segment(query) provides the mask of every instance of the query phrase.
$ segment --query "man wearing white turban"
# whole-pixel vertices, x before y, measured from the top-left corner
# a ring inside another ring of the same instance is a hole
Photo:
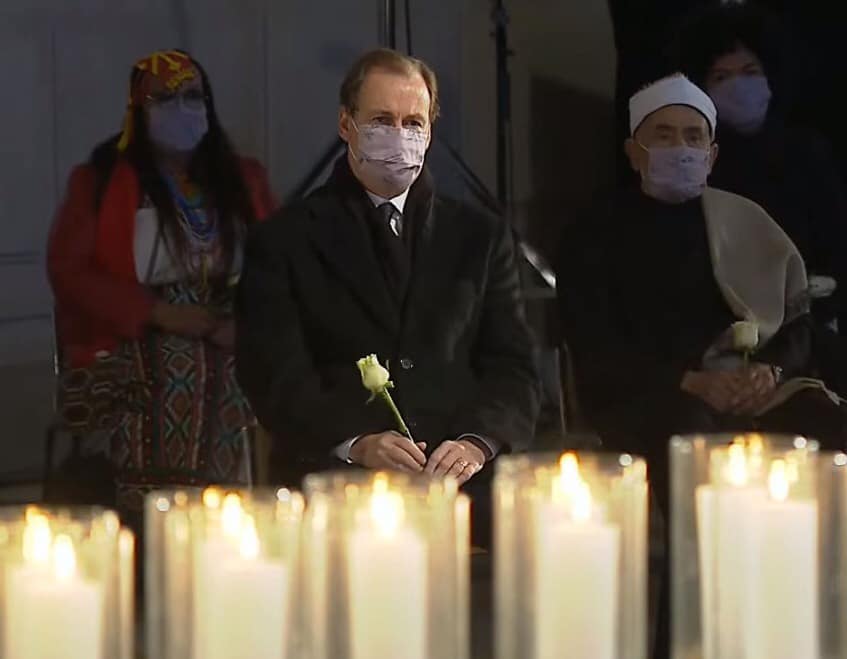
[[[835,394],[824,386],[824,380],[841,392],[842,352],[821,359],[821,342],[832,340],[810,319],[805,267],[796,247],[764,210],[745,198],[707,186],[707,179],[719,152],[715,137],[717,110],[707,95],[681,74],[658,81],[635,94],[630,101],[630,136],[624,146],[633,169],[640,174],[641,187],[620,192],[587,222],[576,223],[565,235],[558,277],[563,327],[574,360],[579,396],[588,420],[610,449],[644,455],[648,459],[652,492],[665,514],[668,509],[667,446],[670,436],[681,433],[758,430],[814,436],[829,448],[844,447],[845,419]],[[743,321],[741,332],[732,326]]]

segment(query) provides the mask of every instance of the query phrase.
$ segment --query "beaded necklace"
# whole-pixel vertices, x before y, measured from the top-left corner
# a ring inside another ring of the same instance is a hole
[[[182,225],[189,239],[191,257],[189,267],[198,270],[202,295],[208,293],[212,254],[216,245],[218,233],[217,219],[216,214],[205,207],[205,198],[201,189],[183,176],[178,179],[166,174],[164,178],[175,202]],[[199,269],[195,265],[195,261],[199,261]]]

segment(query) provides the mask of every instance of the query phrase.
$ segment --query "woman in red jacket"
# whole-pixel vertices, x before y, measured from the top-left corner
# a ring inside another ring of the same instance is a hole
[[[95,148],[88,163],[74,169],[49,242],[48,267],[56,302],[58,336],[62,354],[60,404],[66,425],[77,434],[98,433],[110,439],[111,461],[116,474],[118,507],[125,511],[139,511],[146,490],[169,484],[197,485],[234,481],[242,464],[242,435],[254,419],[235,379],[232,352],[234,327],[231,315],[233,288],[240,272],[243,239],[248,225],[266,216],[274,207],[265,172],[257,162],[238,158],[219,123],[208,78],[200,65],[182,51],[161,51],[137,62],[131,71],[129,103],[123,132]]]

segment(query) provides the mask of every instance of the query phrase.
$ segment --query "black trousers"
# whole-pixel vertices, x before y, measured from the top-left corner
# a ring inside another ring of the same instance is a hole
[[[668,441],[671,436],[680,434],[741,432],[755,430],[767,433],[801,435],[819,440],[824,450],[843,450],[847,445],[847,406],[837,406],[822,392],[811,390],[800,392],[765,416],[755,420],[718,413],[701,400],[680,390],[639,397],[624,405],[598,417],[596,425],[606,448],[641,455],[647,459],[652,498],[650,539],[651,543],[651,626],[655,641],[654,659],[667,659],[670,655],[670,623],[669,478]]]

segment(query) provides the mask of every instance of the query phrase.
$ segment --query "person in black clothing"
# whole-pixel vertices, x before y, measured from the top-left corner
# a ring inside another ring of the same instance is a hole
[[[680,75],[656,82],[631,98],[631,138],[626,141],[626,154],[642,181],[639,188],[622,190],[564,235],[557,274],[562,326],[573,357],[579,397],[586,415],[607,448],[647,457],[651,492],[665,520],[669,510],[668,440],[676,434],[756,430],[814,436],[829,448],[844,447],[846,419],[823,385],[801,389],[786,397],[796,377],[822,377],[831,387],[845,391],[839,376],[844,372],[843,352],[809,315],[805,269],[795,246],[762,209],[745,198],[706,186],[707,176],[719,153],[713,138],[717,112],[708,96]],[[756,322],[763,337],[749,363],[727,343],[734,322]],[[664,587],[655,653],[657,659],[669,656],[667,564],[662,565]]]
[[[711,174],[710,184],[746,197],[761,205],[792,239],[803,257],[814,289],[824,296],[812,306],[814,314],[822,323],[836,318],[842,327],[847,327],[847,207],[838,168],[827,143],[814,131],[789,124],[787,117],[789,104],[780,37],[773,17],[753,5],[732,4],[713,8],[694,15],[682,27],[671,50],[676,66],[709,93],[718,109],[721,154]],[[836,291],[830,295],[832,284],[835,280]]]
[[[813,435],[831,447],[843,443],[843,414],[823,389],[806,390],[785,399],[777,393],[782,385],[797,377],[821,377],[835,389],[841,389],[842,369],[837,347],[807,312],[808,288],[803,264],[795,246],[760,207],[746,199],[705,185],[712,163],[719,159],[717,145],[712,141],[716,112],[710,99],[681,75],[663,79],[632,98],[632,133],[625,150],[643,182],[639,188],[620,191],[585,222],[577,222],[565,237],[558,269],[562,326],[574,358],[580,398],[591,422],[609,447],[646,455],[651,467],[651,482],[660,500],[666,503],[666,452],[668,438],[676,432],[755,428]],[[743,320],[757,322],[763,335],[749,368],[726,344],[731,324]],[[825,345],[827,359],[820,358]]]
[[[486,542],[485,520],[478,514],[488,503],[487,483],[497,454],[527,447],[533,438],[540,393],[534,362],[534,348],[520,299],[516,249],[508,222],[439,196],[423,162],[438,109],[435,75],[424,63],[393,51],[381,50],[365,54],[353,67],[342,85],[339,131],[349,148],[324,186],[302,201],[284,209],[248,238],[238,300],[236,354],[239,379],[262,425],[273,435],[272,472],[277,480],[295,485],[309,472],[352,466],[454,476],[475,496],[475,537]],[[385,405],[369,404],[355,362],[371,352],[390,364],[395,398],[415,441],[394,431],[396,423]]]

